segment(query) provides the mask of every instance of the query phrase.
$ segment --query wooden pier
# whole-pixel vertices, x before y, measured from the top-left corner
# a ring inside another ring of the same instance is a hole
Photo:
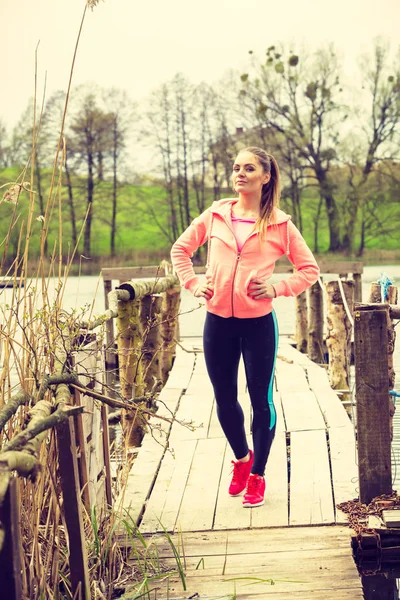
[[[265,506],[253,509],[243,509],[240,498],[232,498],[227,493],[233,456],[227,444],[217,419],[212,389],[206,372],[201,337],[184,337],[199,330],[199,321],[205,317],[203,308],[181,322],[182,347],[178,351],[172,372],[160,395],[159,412],[167,417],[174,413],[177,421],[145,437],[134,464],[124,495],[123,505],[145,536],[155,536],[161,557],[167,566],[175,564],[171,547],[161,532],[168,531],[179,549],[187,576],[187,591],[183,587],[178,576],[153,585],[159,600],[180,598],[231,598],[236,589],[237,599],[264,598],[267,594],[278,600],[290,594],[299,599],[319,598],[352,599],[362,598],[361,582],[351,556],[350,537],[346,516],[335,507],[338,503],[358,497],[358,474],[353,426],[336,393],[330,388],[326,371],[293,348],[287,335],[280,336],[276,371],[274,399],[277,411],[277,429],[266,471],[267,488]],[[245,383],[244,367],[241,363],[239,374],[239,398],[245,412],[247,430],[250,434],[251,410]],[[178,421],[193,424],[194,429],[180,425]]]

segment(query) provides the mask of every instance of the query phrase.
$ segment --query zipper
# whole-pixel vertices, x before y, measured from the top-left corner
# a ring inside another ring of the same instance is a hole
[[[229,229],[232,233],[236,244],[237,249],[237,253],[236,257],[235,264],[232,281],[231,302],[232,316],[234,316],[234,287],[235,279],[239,261],[241,257],[241,253],[245,244],[249,238],[256,234],[257,232],[250,233],[243,243],[242,250],[239,252],[236,239],[233,228],[230,221],[224,217],[224,220]]]
[[[232,309],[232,316],[234,316],[234,286],[237,269],[241,255],[239,251],[236,257],[236,258],[233,276],[232,281],[231,303]]]

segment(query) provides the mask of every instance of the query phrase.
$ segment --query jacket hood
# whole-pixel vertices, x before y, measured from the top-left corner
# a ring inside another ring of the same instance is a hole
[[[230,213],[232,205],[236,203],[239,200],[236,198],[227,198],[222,200],[214,201],[209,210],[214,214],[218,214],[224,217]],[[287,214],[279,208],[275,208],[276,221],[274,223],[279,224],[285,223],[291,220],[291,216]]]

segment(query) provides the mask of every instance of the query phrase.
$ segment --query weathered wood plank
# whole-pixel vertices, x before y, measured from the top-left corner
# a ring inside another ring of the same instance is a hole
[[[325,422],[314,393],[309,390],[307,391],[281,391],[281,398],[283,410],[285,416],[286,428],[288,432],[293,431],[297,431],[325,429]]]
[[[315,366],[315,362],[311,361],[307,354],[302,353],[295,348],[292,344],[293,343],[290,338],[286,337],[279,338],[278,353],[278,360],[284,359],[284,363],[286,361],[292,361],[293,364],[299,365],[303,367]]]
[[[351,422],[347,413],[338,396],[330,386],[327,371],[322,367],[315,365],[306,368],[310,389],[314,392],[328,428],[333,427],[345,427],[353,429]]]
[[[185,532],[171,536],[176,546],[180,539],[183,545],[186,557],[193,556],[198,557],[221,554],[250,554],[283,553],[287,552],[300,553],[304,550],[318,551],[322,549],[350,547],[350,540],[352,532],[348,527],[340,526],[330,526],[286,527],[279,527],[268,530],[262,529],[196,532]],[[166,558],[174,556],[171,546],[164,536],[151,537],[157,545],[160,558]]]
[[[257,508],[251,509],[251,527],[275,527],[288,525],[288,480],[287,461],[286,434],[283,432],[277,432],[273,443],[271,449],[266,469],[266,484],[265,505]]]
[[[171,450],[166,452],[163,458],[159,472],[153,489],[147,504],[145,513],[140,526],[141,533],[151,533],[165,529],[169,531],[173,531],[185,488],[197,441],[193,439],[176,444]]]
[[[213,528],[218,530],[223,529],[234,529],[249,528],[251,523],[251,510],[245,510],[242,505],[242,495],[237,497],[230,497],[228,490],[232,475],[232,466],[231,461],[236,459],[229,445],[227,443],[226,447],[222,469],[222,474],[220,479]],[[250,436],[248,442],[250,447],[252,447]]]
[[[196,353],[192,352],[187,352],[178,346],[176,347],[176,356],[172,370],[164,387],[166,389],[170,388],[179,389],[187,389],[192,376]]]
[[[342,275],[349,274],[363,274],[363,261],[330,261],[320,260],[319,265],[321,274],[338,274]],[[273,272],[277,274],[284,273],[289,273],[293,271],[293,265],[285,258],[284,258],[277,261]],[[206,272],[206,266],[195,266],[194,269],[197,274],[201,274]]]
[[[177,525],[182,531],[193,530],[203,530],[212,528],[219,480],[220,480],[222,464],[226,442],[223,438],[216,438],[214,439],[199,439],[196,449],[180,509],[177,521]]]
[[[157,442],[153,437],[146,435],[135,460],[132,468],[128,476],[126,485],[120,498],[116,503],[117,507],[122,506],[129,514],[130,519],[135,523],[138,523],[156,477],[159,466],[164,453],[164,446]]]
[[[286,596],[295,597],[295,593],[308,594],[307,598],[314,597],[316,592],[321,592],[320,598],[342,598],[341,592],[351,589],[353,598],[363,598],[359,577],[350,555],[350,548],[339,550],[335,549],[321,550],[316,554],[312,551],[279,553],[265,555],[257,554],[228,556],[221,569],[220,557],[206,558],[212,566],[196,569],[196,560],[185,559],[188,567],[186,580],[187,588],[184,596],[180,582],[176,577],[171,578],[169,584],[170,598],[187,598],[197,593],[201,599],[210,594],[217,596],[236,592],[238,598],[263,598],[269,595],[274,598]],[[170,559],[169,566],[173,564]],[[161,600],[163,596],[157,595]]]
[[[328,455],[325,430],[315,431],[296,431],[291,433],[290,442],[290,525],[331,523],[335,522]]]
[[[278,390],[282,393],[285,392],[309,392],[310,388],[305,375],[303,367],[297,364],[291,364],[278,359],[276,366],[276,378]]]
[[[179,440],[196,439],[206,438],[208,431],[213,405],[213,395],[210,394],[208,386],[204,386],[200,384],[197,387],[196,392],[191,393],[185,393],[181,396],[179,408],[176,414],[177,419],[191,424],[196,429],[192,431],[188,428],[179,426],[176,422],[173,426],[170,439],[172,444]]]
[[[353,429],[346,427],[337,427],[329,429],[329,444],[335,505],[358,497],[358,472],[355,439]],[[348,520],[346,515],[336,508],[336,523],[347,523]]]
[[[151,278],[162,277],[166,274],[165,269],[158,266],[136,266],[134,267],[103,267],[101,270],[101,274],[104,281],[116,280],[119,281],[128,281],[132,279],[143,278]]]

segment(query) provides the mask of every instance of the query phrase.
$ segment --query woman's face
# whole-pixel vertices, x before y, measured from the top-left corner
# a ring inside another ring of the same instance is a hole
[[[239,193],[248,194],[258,193],[261,195],[262,186],[270,180],[270,173],[265,172],[259,161],[257,156],[247,151],[242,151],[237,156],[233,168],[232,178],[235,191]]]

